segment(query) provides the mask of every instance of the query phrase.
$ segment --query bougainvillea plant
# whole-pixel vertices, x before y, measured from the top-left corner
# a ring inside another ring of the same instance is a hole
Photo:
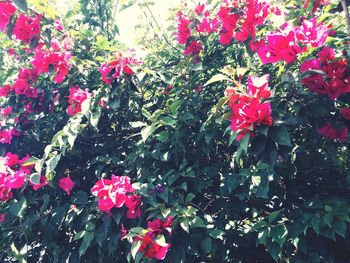
[[[171,26],[162,29],[152,15],[142,27],[140,47],[146,55],[141,59],[136,50],[119,43],[112,10],[114,1],[81,0],[63,16],[59,16],[46,0],[0,0],[0,189],[0,262],[313,262],[348,262],[350,258],[350,164],[349,139],[350,117],[350,55],[346,1],[296,0],[277,1],[257,0],[220,0],[195,2],[187,1],[172,13]],[[146,1],[138,7],[145,8],[145,15],[152,12]],[[134,1],[124,1],[121,9],[131,6]]]

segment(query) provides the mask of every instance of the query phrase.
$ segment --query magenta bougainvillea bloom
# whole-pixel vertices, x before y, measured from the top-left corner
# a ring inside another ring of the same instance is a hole
[[[85,91],[81,89],[77,86],[73,86],[70,90],[70,94],[68,98],[68,101],[69,105],[67,109],[67,113],[71,116],[72,116],[82,111],[81,107],[82,103],[91,96],[91,92],[90,94],[87,89]]]
[[[133,238],[133,243],[141,241],[141,245],[139,248],[138,252],[142,252],[144,257],[152,259],[152,258],[160,260],[164,259],[170,246],[170,244],[165,243],[165,237],[161,234],[163,230],[167,231],[170,236],[171,233],[173,217],[169,216],[166,220],[156,219],[147,223],[147,229],[141,234]],[[158,241],[161,240],[161,242]]]
[[[283,60],[287,63],[291,63],[295,61],[298,54],[304,52],[298,44],[297,44],[294,31],[289,31],[288,33],[278,32],[272,33],[267,36],[267,45],[263,46],[264,47],[259,48],[257,52],[263,64],[275,63]]]
[[[338,140],[341,142],[345,142],[347,136],[348,130],[349,129],[345,126],[340,128],[337,128],[333,127],[331,123],[327,122],[325,125],[318,129],[319,134],[327,138],[334,140]]]
[[[263,124],[268,126],[272,126],[271,107],[269,102],[264,100],[268,99],[271,94],[268,87],[269,74],[261,77],[251,76],[248,79],[247,93],[241,91],[238,94],[234,88],[228,88],[224,94],[229,97],[229,107],[231,108],[232,114],[230,117],[231,125],[232,130],[238,134],[237,140],[239,140],[248,133],[252,133],[257,125]]]
[[[317,24],[316,18],[313,18],[309,20],[303,20],[302,24],[301,26],[296,28],[295,30],[297,39],[303,44],[310,45],[313,47],[322,47],[326,41],[327,38],[329,34],[329,28],[321,23]]]
[[[68,195],[70,195],[71,190],[72,190],[75,185],[74,180],[73,182],[69,176],[68,176],[60,179],[59,180],[59,187],[64,190],[67,194]]]
[[[344,119],[349,120],[350,120],[350,108],[348,107],[344,107],[340,109],[340,114],[342,115]]]
[[[16,12],[17,9],[11,2],[7,1],[1,1],[0,4],[0,31],[5,31],[12,15]]]
[[[143,256],[147,258],[154,258],[159,260],[163,260],[166,256],[168,250],[171,245],[169,244],[161,245],[156,242],[151,236],[147,234],[143,236],[139,236],[135,239],[135,243],[136,241],[140,241],[142,242],[140,247],[138,251],[144,253]]]
[[[62,83],[69,71],[70,67],[69,60],[71,56],[71,52],[63,51],[58,48],[51,48],[50,50],[46,50],[40,49],[35,51],[35,54],[32,61],[32,64],[37,71],[38,74],[41,74],[49,72],[55,74],[53,81],[57,83]]]
[[[346,59],[335,60],[335,52],[331,48],[325,47],[318,53],[318,58],[311,59],[306,61],[302,63],[300,68],[301,72],[307,72],[311,70],[317,70],[322,72],[309,72],[311,74],[302,79],[302,84],[306,86],[309,90],[319,94],[327,94],[330,99],[336,99],[343,94],[350,92],[350,76],[348,72],[348,65]]]
[[[153,232],[153,234],[157,235],[161,234],[163,230],[166,230],[171,236],[172,228],[173,218],[172,216],[168,216],[166,220],[157,219],[148,222],[147,227],[149,229]]]
[[[13,30],[13,33],[16,39],[20,40],[24,43],[31,43],[31,41],[35,38],[39,36],[40,32],[40,23],[41,15],[31,16],[25,16],[22,12],[17,19]]]
[[[27,180],[27,178],[30,174],[33,167],[33,165],[24,165],[25,161],[30,157],[28,156],[21,159],[15,154],[8,152],[4,157],[0,157],[0,201],[6,201],[12,198],[13,194],[11,190],[20,188],[24,185]]]
[[[191,35],[191,31],[189,27],[192,21],[189,18],[182,14],[182,12],[179,12],[177,13],[178,21],[177,31],[178,29],[177,36],[179,44],[185,45],[186,44],[188,39]]]
[[[105,62],[99,69],[100,72],[102,76],[102,80],[107,84],[110,85],[113,79],[121,78],[123,74],[124,73],[128,75],[133,75],[135,71],[131,68],[134,66],[140,65],[142,63],[136,58],[135,51],[133,50],[127,50],[129,51],[123,53],[121,52],[117,52],[114,56],[113,60],[109,62]]]
[[[141,213],[140,207],[141,203],[141,197],[136,195],[135,194],[135,190],[132,186],[130,177],[124,176],[120,176],[112,175],[110,179],[99,179],[91,190],[92,194],[98,198],[98,209],[107,213],[110,213],[110,211],[113,207],[117,208],[121,208],[125,205],[128,209],[127,213],[127,217],[131,219],[135,218],[140,217]]]
[[[57,29],[55,30],[62,31],[64,30],[64,27],[62,23],[59,19],[55,19],[54,22],[54,27]]]

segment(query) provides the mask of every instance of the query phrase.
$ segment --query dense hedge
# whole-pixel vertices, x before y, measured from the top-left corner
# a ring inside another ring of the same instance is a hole
[[[63,17],[58,19],[46,1],[0,1],[0,56],[2,60],[0,81],[0,262],[9,262],[169,262],[348,262],[350,258],[349,219],[350,184],[349,159],[350,97],[349,38],[343,13],[337,13],[337,4],[329,1],[287,0],[281,4],[256,0],[241,1],[235,0],[215,1],[194,5],[186,4],[174,16],[173,27],[155,32],[145,30],[142,44],[148,52],[142,60],[131,47],[126,48],[117,41],[117,28],[113,21],[113,1],[81,1]],[[139,6],[150,11],[148,3]]]

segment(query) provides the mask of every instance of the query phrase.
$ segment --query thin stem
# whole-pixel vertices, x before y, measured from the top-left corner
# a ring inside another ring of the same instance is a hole
[[[345,15],[345,20],[347,25],[348,35],[350,35],[350,20],[349,11],[347,5],[346,0],[341,0],[341,2]]]

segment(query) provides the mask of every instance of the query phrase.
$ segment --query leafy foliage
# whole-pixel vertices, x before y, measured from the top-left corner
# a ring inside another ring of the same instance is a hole
[[[215,17],[223,3],[217,0],[205,6],[209,13],[188,7],[178,17],[178,31],[172,25],[164,35],[154,36],[145,31],[145,46],[151,50],[141,64],[123,51],[113,37],[117,30],[112,21],[112,1],[83,1],[62,20],[70,23],[63,31],[54,26],[53,17],[42,17],[40,35],[31,36],[27,44],[14,39],[11,31],[20,12],[35,16],[35,6],[22,0],[13,2],[19,10],[9,18],[6,32],[0,33],[2,69],[0,73],[1,93],[6,85],[17,87],[20,69],[33,68],[32,59],[41,50],[57,55],[65,51],[64,62],[69,63],[69,73],[56,82],[54,77],[61,72],[64,63],[48,63],[48,70],[26,79],[39,96],[21,94],[15,89],[0,98],[0,130],[12,136],[8,144],[0,133],[0,216],[0,258],[2,262],[156,262],[165,256],[164,262],[343,262],[350,260],[349,217],[349,139],[330,138],[318,132],[328,120],[338,130],[350,127],[349,117],[339,109],[349,107],[350,96],[348,90],[332,100],[327,94],[314,93],[302,80],[315,74],[328,74],[325,69],[299,70],[304,61],[318,57],[322,48],[303,43],[305,50],[295,53],[295,60],[289,62],[284,58],[272,63],[262,63],[261,53],[252,50],[253,34],[245,40],[231,37],[228,44],[221,39],[225,28],[203,33],[195,30],[204,18]],[[315,18],[336,31],[327,38],[326,45],[336,51],[335,63],[342,61],[346,66],[342,76],[349,76],[349,50],[345,43],[349,40],[340,14],[329,14],[333,5],[323,5],[314,10],[315,4],[289,0],[283,4],[281,13],[287,10],[285,19],[298,28],[302,23],[298,17]],[[271,126],[267,122],[251,123],[242,129],[231,129],[236,106],[241,111],[254,108],[248,96],[255,96],[258,107],[263,104],[270,106]],[[102,211],[100,201],[108,198],[106,193],[92,192],[94,185],[102,179],[109,180],[112,174],[127,176],[134,184],[123,183],[123,193],[117,182],[101,190],[120,195],[124,202]],[[254,28],[258,40],[281,26],[272,14]],[[19,188],[10,187],[12,198],[3,197],[6,184],[2,178],[28,172]],[[131,197],[142,197],[141,217],[127,215],[131,207],[126,200]],[[257,95],[263,85],[250,83],[253,76],[264,76],[270,74],[264,85],[269,95]],[[178,44],[178,37],[189,24],[190,34],[183,45]],[[70,178],[74,183],[65,189],[59,183],[62,178]],[[14,165],[8,165],[9,152],[20,156]],[[244,23],[242,17],[233,33],[239,33]],[[193,46],[193,41],[200,44],[200,52]],[[81,11],[83,19],[72,19]],[[3,112],[7,107],[12,107],[9,114]],[[239,10],[231,7],[231,15]],[[153,256],[150,248],[158,252]],[[184,27],[186,19],[192,20]]]

